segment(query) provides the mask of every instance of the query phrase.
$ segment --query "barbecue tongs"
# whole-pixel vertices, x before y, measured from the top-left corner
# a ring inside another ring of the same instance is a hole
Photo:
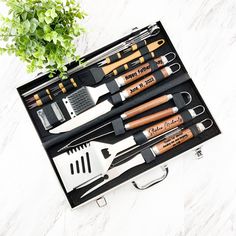
[[[187,141],[197,136],[203,132],[208,129],[213,125],[213,121],[208,118],[200,122],[193,125],[188,128],[184,129],[177,129],[169,134],[164,138],[161,141],[159,140],[153,145],[144,149],[128,161],[120,165],[116,166],[112,168],[103,176],[103,181],[94,186],[80,196],[82,197],[86,196],[99,188],[114,179],[117,178],[129,170],[145,163],[150,163],[155,161],[156,157]]]

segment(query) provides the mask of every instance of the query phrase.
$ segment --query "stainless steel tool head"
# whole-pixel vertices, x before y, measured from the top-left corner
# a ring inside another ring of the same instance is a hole
[[[63,99],[64,104],[66,107],[71,117],[72,118],[73,118],[83,112],[96,105],[97,101],[98,101],[99,97],[109,92],[105,84],[99,86],[95,88],[86,86],[80,88]]]
[[[67,191],[68,192],[72,191],[72,190],[88,183],[102,176],[106,173],[110,166],[114,158],[109,152],[108,149],[111,145],[97,142],[92,142],[82,146],[70,149],[67,152],[53,158],[54,162]]]
[[[63,102],[71,118],[73,118],[77,116],[79,114],[85,111],[91,107],[95,105],[95,104],[86,87],[82,87],[69,95],[65,98],[62,99]]]

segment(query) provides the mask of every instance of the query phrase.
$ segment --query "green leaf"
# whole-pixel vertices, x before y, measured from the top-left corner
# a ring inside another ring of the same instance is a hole
[[[27,12],[24,12],[21,16],[22,20],[25,21],[27,17]]]
[[[5,48],[0,48],[0,55],[6,53],[7,49]]]
[[[52,40],[52,36],[50,32],[48,33],[46,33],[44,37],[45,40],[49,42]]]
[[[48,16],[44,18],[44,19],[47,24],[51,24],[53,21],[54,20],[50,17]]]
[[[58,33],[56,31],[52,31],[51,34],[52,39],[55,44],[57,43],[57,39]]]
[[[24,34],[25,34],[29,32],[30,28],[30,24],[29,20],[27,20],[23,22],[24,32],[23,30]]]
[[[57,17],[58,16],[56,12],[55,13],[55,9],[52,9],[51,12],[51,18],[53,19]]]
[[[51,27],[49,25],[45,25],[43,26],[43,30],[46,34],[47,33],[51,32]]]
[[[39,22],[43,23],[45,18],[44,13],[42,11],[38,16],[38,18]]]
[[[36,35],[39,39],[43,39],[44,35],[44,31],[41,29],[37,29],[36,31]]]
[[[34,33],[36,29],[37,28],[39,23],[37,19],[36,18],[32,18],[30,21],[30,33]]]
[[[49,9],[45,12],[45,16],[50,17],[51,15],[51,9]]]
[[[36,18],[32,18],[30,21],[30,23],[33,23],[37,25],[39,24],[39,22]]]

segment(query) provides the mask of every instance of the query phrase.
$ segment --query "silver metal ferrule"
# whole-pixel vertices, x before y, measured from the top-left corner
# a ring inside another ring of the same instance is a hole
[[[168,97],[168,101],[172,99],[173,97],[173,95],[172,94],[168,94],[167,97]]]
[[[165,67],[166,72],[167,70],[168,75],[171,75],[173,72],[169,66]]]
[[[166,65],[168,62],[167,58],[164,56],[162,56],[160,57],[164,65]]]
[[[194,118],[198,115],[196,113],[193,109],[189,109],[188,111],[191,115],[192,118]]]
[[[150,138],[148,137],[150,136],[148,131],[146,130],[144,130],[143,133],[146,138]]]
[[[174,113],[177,113],[179,109],[177,107],[173,107],[172,109]]]
[[[204,125],[201,123],[197,123],[196,126],[199,132],[201,133],[206,129]]]
[[[130,128],[129,122],[128,124],[125,124],[124,128],[125,126],[125,130],[129,130]]]
[[[127,116],[124,112],[122,115],[121,113],[121,118],[122,120],[126,120],[127,118]]]
[[[125,81],[123,77],[121,76],[120,76],[115,79],[115,80],[118,86],[121,87],[125,85]]]
[[[160,152],[156,145],[152,147],[151,146],[151,150],[155,156],[156,156],[160,154]]]
[[[125,90],[121,92],[120,91],[120,95],[122,99],[122,101],[125,101],[129,96],[128,92]]]

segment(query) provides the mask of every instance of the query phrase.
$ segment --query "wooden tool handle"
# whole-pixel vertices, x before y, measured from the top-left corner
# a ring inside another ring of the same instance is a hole
[[[142,56],[142,55],[155,50],[164,44],[164,39],[161,39],[156,41],[152,43],[151,43],[144,47],[139,50],[136,51],[130,55],[116,62],[106,66],[102,67],[102,69],[105,75],[109,74],[112,71],[118,67],[131,61],[137,58]]]
[[[134,129],[145,125],[158,120],[162,119],[166,117],[174,114],[173,108],[169,108],[162,111],[158,112],[157,112],[153,114],[146,116],[137,120],[133,121],[130,122],[125,125],[126,130]]]
[[[135,44],[134,43],[131,47],[131,50],[134,51],[146,45],[147,45],[147,41],[145,40],[139,42]]]
[[[149,76],[148,76],[144,79],[130,86],[124,90],[123,89],[122,94],[126,97],[124,98],[129,98],[133,96],[134,96],[139,93],[156,84],[157,83],[157,79],[152,75],[151,75]]]
[[[186,129],[177,134],[165,139],[152,147],[152,149],[155,153],[156,154],[161,154],[166,152],[183,143],[189,140],[194,137],[194,136],[191,130],[190,129]]]
[[[170,97],[171,96],[165,95],[162,96],[145,103],[134,108],[129,110],[129,111],[124,112],[121,116],[123,119],[123,120],[128,119],[144,112],[153,108],[161,105],[169,101]]]
[[[125,58],[118,61],[109,65],[102,67],[102,69],[105,75],[109,74],[110,72],[119,67],[141,56],[141,55],[140,51],[137,51],[133,53]]]
[[[143,64],[140,66],[136,68],[121,76],[119,76],[123,79],[124,83],[124,84],[128,84],[142,77],[143,76],[148,74],[154,71],[154,70],[158,70],[159,68],[164,66],[165,64],[161,58],[162,57],[159,57],[155,59],[154,58],[152,62],[150,62]],[[151,54],[147,54],[144,56],[139,58],[140,63],[143,63],[149,60],[151,57],[149,58],[148,56]],[[156,63],[155,67],[157,68],[151,68],[150,63],[154,63],[153,62],[154,61]],[[148,59],[146,58],[148,57]]]
[[[140,78],[145,75],[149,74],[152,71],[150,67],[149,63],[146,63],[128,72],[121,76],[119,77],[122,78],[124,85],[126,85]]]
[[[128,98],[132,97],[141,92],[161,81],[166,78],[170,76],[172,72],[169,67],[164,67],[164,68],[158,71],[156,71],[152,74],[132,85],[120,92],[120,97],[122,97],[122,101],[126,100]]]
[[[177,127],[182,124],[183,124],[184,120],[183,122],[182,116],[178,114],[178,115],[173,116],[148,128],[143,131],[143,132],[147,139],[149,139],[153,138],[170,130]]]

